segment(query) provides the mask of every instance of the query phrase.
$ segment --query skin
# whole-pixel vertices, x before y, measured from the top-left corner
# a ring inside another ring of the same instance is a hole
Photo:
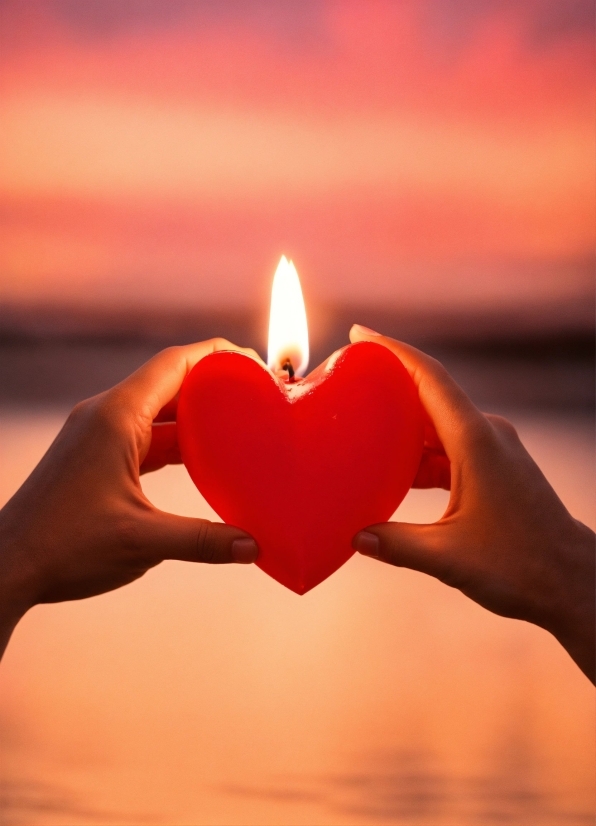
[[[385,346],[399,357],[417,386],[426,417],[424,454],[413,486],[420,488],[438,487],[450,490],[450,501],[442,519],[431,525],[384,523],[368,527],[354,537],[353,546],[363,554],[397,566],[410,568],[430,575],[455,588],[485,608],[497,614],[534,623],[552,633],[593,683],[595,679],[595,534],[571,516],[521,442],[512,424],[502,417],[482,414],[436,360],[405,344],[355,324],[350,333],[351,342],[370,340]]]
[[[180,461],[174,420],[177,394],[185,376],[202,357],[218,349],[242,350],[221,338],[163,351],[118,386],[76,406],[52,446],[26,482],[0,512],[0,652],[20,619],[34,604],[91,597],[132,582],[164,559],[217,563],[254,562],[259,554],[255,541],[235,527],[161,512],[146,499],[140,487],[140,474]],[[400,358],[415,382],[427,417],[424,454],[413,486],[450,489],[450,504],[441,520],[431,526],[388,523],[368,527],[354,538],[354,547],[368,556],[433,575],[494,613],[535,623],[553,633],[588,677],[594,682],[595,572],[594,533],[570,516],[520,441],[512,425],[503,418],[481,414],[439,363],[409,346],[357,326],[351,330],[351,341],[372,340],[389,348]]]
[[[77,405],[43,459],[23,485],[0,512],[0,655],[20,618],[35,604],[80,599],[97,595],[128,584],[165,559],[213,563],[253,563],[259,554],[255,541],[244,532],[232,526],[169,514],[156,509],[141,492],[140,474],[181,461],[176,440],[175,410],[177,394],[186,375],[201,358],[218,349],[239,350],[255,357],[255,352],[241,349],[221,338],[205,342],[164,350],[116,387]]]

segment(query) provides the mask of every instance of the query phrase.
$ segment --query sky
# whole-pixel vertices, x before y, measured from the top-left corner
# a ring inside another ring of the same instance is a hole
[[[242,307],[265,301],[281,253],[295,260],[307,296],[331,302],[403,308],[490,308],[588,302],[592,288],[595,223],[595,172],[593,3],[581,0],[392,0],[0,0],[0,298],[15,303],[197,307]]]

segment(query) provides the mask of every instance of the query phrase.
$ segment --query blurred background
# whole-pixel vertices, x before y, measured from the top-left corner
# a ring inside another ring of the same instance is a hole
[[[0,0],[0,412],[2,416],[0,494],[5,502],[40,458],[74,402],[111,386],[162,347],[220,335],[265,353],[270,285],[280,254],[293,258],[302,280],[311,332],[311,368],[344,342],[354,321],[418,345],[442,360],[479,406],[509,416],[573,514],[594,527],[594,245],[595,239],[594,6],[587,0]],[[540,630],[489,615],[460,596],[412,572],[380,570],[368,560],[356,559],[301,601],[255,571],[197,571],[169,562],[128,589],[76,605],[35,608],[18,629],[2,668],[0,823],[210,823],[588,824],[594,817],[594,698],[564,653]],[[214,517],[181,468],[169,468],[145,483],[153,502],[178,512]],[[446,505],[442,492],[410,493],[398,518],[431,522]]]

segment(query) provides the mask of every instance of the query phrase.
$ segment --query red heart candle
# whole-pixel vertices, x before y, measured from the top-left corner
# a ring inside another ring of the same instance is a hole
[[[305,379],[285,381],[250,356],[235,352],[216,352],[197,363],[184,382],[179,398],[177,418],[179,444],[183,461],[199,491],[222,519],[245,530],[255,538],[261,550],[256,564],[280,583],[302,595],[328,577],[352,556],[351,539],[360,528],[389,519],[411,486],[421,458],[423,443],[423,418],[418,395],[411,378],[397,357],[381,345],[363,341],[338,351]]]

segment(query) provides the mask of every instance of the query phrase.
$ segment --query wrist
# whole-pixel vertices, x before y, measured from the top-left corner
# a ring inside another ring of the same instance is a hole
[[[0,511],[0,652],[2,651],[16,624],[35,602],[34,596],[33,577],[29,569],[32,555],[26,554],[25,543],[20,531],[14,529],[5,508]]]
[[[568,536],[561,542],[557,580],[559,587],[544,627],[553,634],[591,681],[595,682],[596,634],[596,537],[594,532],[578,521],[572,520],[573,524]]]

